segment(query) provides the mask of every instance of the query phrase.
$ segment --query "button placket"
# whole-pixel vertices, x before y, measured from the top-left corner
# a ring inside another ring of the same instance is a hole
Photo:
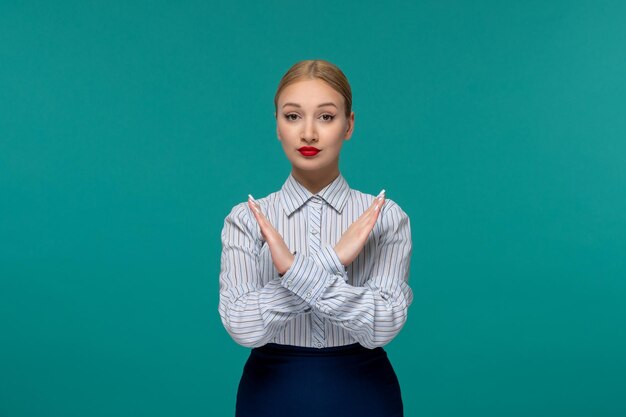
[[[308,208],[309,243],[310,253],[316,253],[321,251],[321,232],[322,199],[318,196],[315,196],[310,199],[310,204]],[[325,345],[325,327],[324,318],[317,312],[313,310],[311,313],[312,333],[314,346],[321,348]],[[310,291],[305,294],[307,300],[311,299],[311,293]]]

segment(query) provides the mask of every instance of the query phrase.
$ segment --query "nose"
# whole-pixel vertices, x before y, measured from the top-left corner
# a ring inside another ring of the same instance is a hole
[[[318,140],[314,122],[313,120],[309,120],[304,123],[304,125],[303,130],[301,134],[301,139],[307,142],[317,141]]]

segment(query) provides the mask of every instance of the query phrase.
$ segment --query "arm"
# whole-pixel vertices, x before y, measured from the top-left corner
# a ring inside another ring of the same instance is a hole
[[[358,287],[348,284],[344,268],[331,245],[326,245],[321,252],[308,257],[296,253],[293,264],[283,277],[282,284],[299,296],[328,319],[349,331],[360,344],[369,348],[385,345],[397,335],[406,321],[408,308],[413,301],[413,294],[408,282],[411,252],[411,235],[409,218],[395,202],[388,200],[381,212],[381,236],[373,255],[375,259],[371,273],[363,287]]]
[[[254,347],[264,345],[276,335],[292,317],[311,309],[307,303],[287,289],[280,285],[280,278],[274,278],[262,286],[258,262],[258,257],[262,246],[257,225],[250,220],[249,208],[243,203],[235,206],[225,219],[221,235],[222,245],[219,299],[218,310],[223,324],[229,334],[238,344],[248,347]]]

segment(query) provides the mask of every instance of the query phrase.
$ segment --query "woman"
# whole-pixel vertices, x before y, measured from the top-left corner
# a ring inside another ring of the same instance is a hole
[[[250,196],[247,202],[237,204],[226,217],[222,234],[219,313],[226,330],[238,344],[253,348],[244,368],[237,394],[236,417],[306,416],[403,416],[403,406],[398,380],[382,346],[391,341],[404,325],[413,296],[408,280],[411,251],[410,219],[399,205],[384,196],[384,190],[377,196],[351,189],[339,170],[339,154],[344,141],[350,139],[354,126],[351,90],[344,73],[332,63],[322,60],[304,60],[293,65],[281,79],[274,99],[278,138],[292,166],[290,174],[280,190],[257,200]]]

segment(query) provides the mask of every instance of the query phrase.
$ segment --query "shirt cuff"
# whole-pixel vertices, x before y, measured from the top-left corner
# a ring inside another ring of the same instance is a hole
[[[341,262],[339,258],[332,245],[328,244],[323,247],[321,251],[316,253],[313,255],[314,259],[318,261],[318,263],[324,267],[327,271],[333,275],[341,275],[347,282],[347,269]]]
[[[333,249],[327,245],[321,252],[310,257],[305,256],[299,252],[295,255],[293,264],[285,273],[281,281],[281,285],[288,289],[303,299],[310,305],[314,306],[320,296],[336,277],[346,280],[347,275],[343,266],[339,261],[337,256]],[[327,265],[330,269],[329,271],[321,265]]]

